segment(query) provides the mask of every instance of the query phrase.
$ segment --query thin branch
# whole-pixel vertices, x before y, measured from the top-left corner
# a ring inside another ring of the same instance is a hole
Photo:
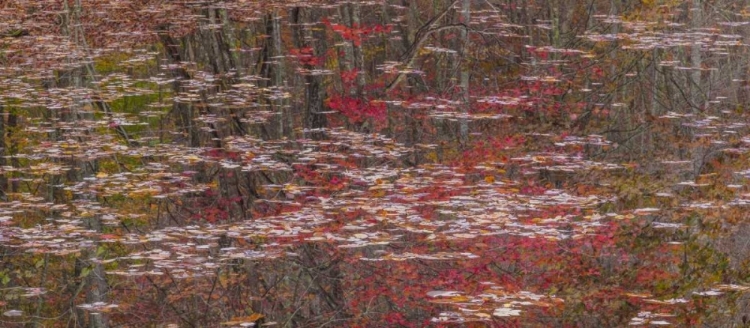
[[[452,24],[426,30],[421,36],[417,33],[418,38],[415,41],[410,47],[405,56],[405,60],[401,60],[406,62],[405,67],[411,67],[416,59],[423,44],[427,41],[428,37],[434,33],[452,29],[469,29],[467,25],[463,24]],[[407,73],[405,72],[400,72],[396,78],[386,87],[386,93],[392,91],[401,82],[402,82]]]

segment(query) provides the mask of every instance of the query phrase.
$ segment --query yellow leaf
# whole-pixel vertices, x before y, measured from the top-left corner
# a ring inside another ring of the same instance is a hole
[[[454,302],[465,302],[470,300],[470,298],[466,296],[462,295],[458,295],[460,296],[455,296],[450,298],[451,301]]]
[[[237,325],[245,323],[255,322],[263,318],[265,316],[263,315],[258,313],[254,313],[249,316],[241,317],[234,317],[230,320],[232,321],[222,322],[222,325]]]

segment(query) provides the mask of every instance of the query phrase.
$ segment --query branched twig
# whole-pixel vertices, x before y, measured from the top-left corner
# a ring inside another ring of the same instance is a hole
[[[428,37],[434,33],[446,30],[455,29],[468,29],[468,26],[464,24],[450,24],[452,25],[447,25],[429,29],[420,36],[420,32],[417,33],[417,38],[406,53],[405,56],[405,60],[402,60],[402,63],[406,62],[405,66],[410,67],[413,65],[418,55],[422,45],[427,41]],[[392,90],[401,82],[402,82],[407,73],[405,72],[400,72],[394,81],[391,82],[386,88],[386,92],[390,92]]]
[[[412,65],[417,56],[418,52],[422,45],[432,33],[438,32],[443,30],[460,27],[465,28],[469,28],[463,24],[445,25],[447,26],[436,27],[437,22],[441,20],[452,8],[459,0],[454,0],[449,6],[418,29],[415,35],[415,40],[402,56],[400,61],[408,67]],[[399,73],[395,80],[390,83],[386,88],[386,92],[389,92],[395,88],[403,79],[406,73]]]

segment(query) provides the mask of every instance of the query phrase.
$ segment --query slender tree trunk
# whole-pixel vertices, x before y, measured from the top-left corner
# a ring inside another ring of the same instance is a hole
[[[462,98],[462,113],[468,113],[470,108],[470,92],[469,87],[470,71],[470,67],[469,63],[464,62],[461,69],[460,78],[460,83]],[[468,27],[461,30],[462,50],[462,59],[466,60],[469,47],[468,28],[470,21],[471,0],[463,0],[461,10],[461,21]],[[467,119],[463,118],[459,121],[460,142],[463,146],[467,146],[468,138],[469,125]]]
[[[228,61],[229,67],[231,70],[235,70],[240,74],[242,70],[240,56],[240,52],[236,51],[237,45],[237,40],[236,40],[233,27],[229,19],[229,14],[226,8],[220,8],[222,9],[217,9],[220,20],[221,18],[222,27],[220,35],[222,37],[224,48],[224,52]]]
[[[279,9],[275,8],[272,13],[272,31],[271,36],[274,52],[275,70],[273,71],[272,78],[274,85],[279,93],[286,89],[287,85],[284,79],[286,65],[282,50],[283,46],[283,41],[281,37],[281,18],[279,13]],[[287,109],[288,105],[288,100],[285,96],[275,101],[280,113],[279,122],[279,133],[281,137],[291,137],[293,126],[293,119]]]
[[[193,118],[194,114],[192,105],[184,102],[174,102],[173,111],[176,115],[182,127],[183,133],[187,137],[189,147],[200,147],[200,138],[198,129],[194,126]],[[181,46],[179,42],[169,35],[168,27],[162,26],[163,30],[159,32],[159,37],[160,41],[164,47],[167,55],[172,63],[178,64],[182,61],[182,57],[180,53]],[[171,73],[174,80],[172,87],[174,94],[181,92],[181,85],[183,82],[191,79],[189,74],[183,67],[176,67],[171,69]]]
[[[692,103],[693,113],[705,107],[702,83],[701,75],[702,75],[701,67],[702,65],[701,46],[698,42],[694,42],[691,48],[691,64],[692,68],[691,75],[691,87]],[[697,29],[701,28],[703,23],[703,15],[702,0],[692,0],[691,16],[691,27],[694,33],[697,32]]]
[[[310,23],[319,24],[322,16],[322,9],[313,8],[295,7],[292,11],[292,20],[295,30],[295,40],[297,48],[309,48],[313,49],[312,56],[316,58],[324,58],[328,48],[327,46],[325,29],[318,27],[311,29],[304,29],[301,24]],[[307,63],[302,66],[309,72],[304,76],[306,86],[305,91],[305,103],[303,117],[303,124],[305,129],[318,129],[327,127],[327,117],[322,113],[324,110],[324,101],[326,97],[325,82],[324,76],[320,74],[311,74],[309,71],[319,68],[309,63]],[[323,137],[322,133],[318,131],[312,131],[309,135],[310,138],[319,139]]]
[[[8,114],[10,114],[2,104],[0,104],[0,166],[6,166],[7,162],[6,155],[7,157],[8,139],[9,133],[8,133],[5,121]],[[8,173],[4,173],[0,175],[0,197],[5,200],[8,190]]]
[[[106,295],[109,289],[102,263],[90,260],[97,257],[96,246],[83,249],[79,258],[89,270],[81,283],[81,287],[86,288],[86,304],[106,302]],[[72,159],[70,165],[73,169],[68,174],[68,181],[81,181],[85,177],[92,176],[98,168],[98,161],[83,161]],[[75,5],[73,9],[74,32],[72,41],[86,50],[87,46],[85,32],[81,23],[81,0],[75,0]],[[88,328],[105,328],[109,327],[107,316],[102,313],[88,312]],[[86,70],[82,69],[76,69],[71,72],[74,87],[83,88]],[[102,228],[99,216],[84,220],[86,227],[91,230],[101,232]],[[79,112],[79,106],[71,108],[71,114],[68,118],[74,120],[85,119],[91,119],[91,113]],[[92,68],[87,65],[85,68],[92,79],[96,76]],[[88,198],[90,195],[82,195],[79,197]],[[81,99],[75,103],[82,103]]]
[[[220,30],[214,28],[216,25],[216,11],[213,7],[209,7],[206,11],[206,15],[208,19],[208,25],[204,33],[203,42],[204,48],[210,50],[209,61],[215,74],[220,74],[228,72],[228,67],[225,55],[222,50],[221,41],[223,41],[219,33]]]
[[[353,68],[354,59],[353,58],[353,43],[347,40],[340,36],[341,52],[344,56],[339,56],[339,69],[343,71],[351,71]],[[337,7],[340,19],[341,24],[345,26],[351,27],[351,20],[348,3],[344,3]],[[349,91],[352,96],[356,94],[356,89],[350,89]]]
[[[364,66],[364,58],[362,48],[362,44],[364,41],[363,35],[358,36],[360,43],[352,42],[354,66],[357,71],[356,82],[357,86],[356,91],[356,95],[361,98],[365,98],[366,70]],[[350,3],[349,6],[351,9],[351,22],[352,28],[360,29],[362,28],[361,19],[361,5],[357,3]]]
[[[697,113],[704,108],[704,98],[702,85],[701,70],[702,63],[701,50],[701,45],[696,40],[691,47],[690,52],[690,58],[692,69],[689,78],[692,112]],[[710,151],[710,147],[699,146],[691,149],[692,153],[693,171],[692,178],[697,178],[701,173],[705,160],[706,152]],[[703,21],[703,15],[702,0],[693,0],[691,4],[690,13],[690,25],[694,33],[698,32],[698,29],[702,27]]]

